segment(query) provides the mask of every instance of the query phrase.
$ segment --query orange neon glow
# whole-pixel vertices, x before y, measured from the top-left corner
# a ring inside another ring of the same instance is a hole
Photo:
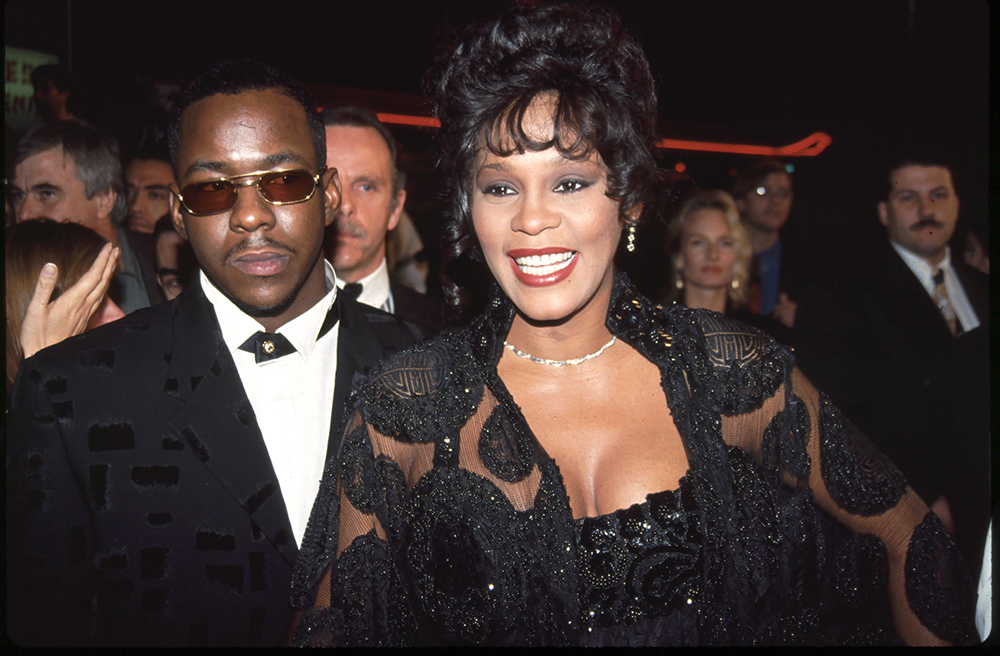
[[[778,147],[671,139],[662,139],[656,144],[659,148],[694,151],[785,157],[812,156],[820,154],[832,141],[830,136],[821,132],[817,132],[800,141],[786,146]],[[435,128],[441,127],[438,119],[430,117],[384,113],[378,113],[377,117],[382,123]],[[676,169],[679,173],[684,170],[685,165],[681,162]]]
[[[817,132],[800,141],[786,146],[777,147],[680,140],[672,139],[662,139],[656,145],[661,148],[710,152],[718,152],[765,156],[793,157],[800,156],[814,156],[820,154],[832,141],[830,136],[821,132]]]
[[[679,173],[681,173],[685,171],[687,167],[685,163],[681,162],[679,162],[674,166],[674,170]]]
[[[377,113],[377,117],[381,122],[390,124],[407,125],[423,127],[431,127],[436,128],[440,127],[440,121],[432,117],[427,117],[406,115],[382,113]]]

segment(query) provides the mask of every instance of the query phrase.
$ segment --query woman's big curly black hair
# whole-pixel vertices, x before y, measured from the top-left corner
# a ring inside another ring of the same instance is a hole
[[[456,323],[468,317],[471,302],[493,278],[484,272],[482,253],[472,227],[470,201],[477,160],[483,146],[500,156],[555,147],[566,157],[585,158],[596,149],[608,168],[608,196],[621,201],[621,221],[635,208],[644,208],[652,198],[660,176],[653,156],[657,105],[654,81],[641,44],[624,29],[618,16],[600,7],[560,5],[517,11],[468,29],[448,56],[438,61],[428,76],[428,88],[435,98],[441,166],[450,207],[444,230],[442,285],[447,301],[449,319]],[[551,93],[556,101],[553,138],[542,143],[524,133],[521,121],[534,98]]]

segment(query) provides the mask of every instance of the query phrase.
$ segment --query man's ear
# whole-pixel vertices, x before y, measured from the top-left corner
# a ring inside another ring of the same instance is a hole
[[[113,212],[118,195],[115,191],[109,188],[107,191],[99,193],[93,197],[98,202],[98,217],[103,220],[109,218]]]
[[[341,202],[341,191],[339,178],[337,169],[331,167],[325,170],[321,178],[320,183],[323,189],[324,201],[325,225],[328,226],[332,224],[336,217],[337,210],[339,209]]]
[[[170,214],[171,212],[171,218],[176,231],[185,239],[189,241],[181,209],[181,204],[179,200],[175,198],[171,205]]]
[[[888,227],[888,206],[886,201],[880,201],[877,206],[877,209],[880,223],[884,227]]]
[[[406,196],[407,195],[405,189],[401,189],[397,195],[395,206],[390,216],[387,226],[387,232],[395,229],[399,222],[405,204]]]

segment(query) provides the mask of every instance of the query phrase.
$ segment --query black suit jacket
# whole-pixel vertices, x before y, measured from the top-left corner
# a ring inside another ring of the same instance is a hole
[[[393,298],[394,308],[394,315],[419,327],[427,337],[433,336],[443,328],[443,320],[442,303],[438,300],[410,288],[390,277],[390,290]]]
[[[151,234],[128,230],[122,230],[128,240],[139,262],[141,276],[151,305],[155,305],[165,301],[159,286],[155,266],[155,237]]]
[[[990,399],[988,277],[953,259],[953,266],[982,325],[960,337],[953,337],[930,296],[887,241],[872,257],[856,278],[837,288],[811,288],[800,301],[794,335],[795,357],[806,375],[898,465],[918,494],[930,505],[942,494],[948,498],[955,524],[955,537],[974,572],[978,569],[990,513],[989,462]]]
[[[290,616],[289,585],[297,550],[280,488],[249,401],[210,305],[197,285],[172,302],[144,310],[43,351],[23,364],[9,407],[7,457],[7,627],[15,643],[49,645],[277,645],[287,640]],[[349,385],[386,354],[412,343],[411,332],[391,316],[341,297],[337,377],[330,449],[335,451]]]

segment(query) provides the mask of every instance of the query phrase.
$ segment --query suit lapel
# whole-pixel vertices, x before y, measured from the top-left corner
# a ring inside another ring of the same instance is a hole
[[[331,430],[327,454],[327,461],[339,452],[346,404],[352,390],[358,386],[366,373],[382,359],[384,352],[367,322],[359,304],[356,300],[340,295],[337,302],[340,315],[338,329],[338,340],[335,390],[331,418]]]
[[[874,283],[878,288],[878,294],[885,306],[895,317],[895,324],[913,335],[916,340],[914,343],[927,348],[934,344],[949,343],[953,338],[946,323],[937,307],[920,282],[898,254],[887,243],[887,247],[883,256],[883,268],[885,275],[876,277]]]
[[[174,345],[166,387],[168,392],[184,403],[168,424],[201,462],[231,494],[288,563],[293,565],[297,551],[283,497],[260,430],[231,355],[226,347],[213,308],[196,285],[174,315]]]

